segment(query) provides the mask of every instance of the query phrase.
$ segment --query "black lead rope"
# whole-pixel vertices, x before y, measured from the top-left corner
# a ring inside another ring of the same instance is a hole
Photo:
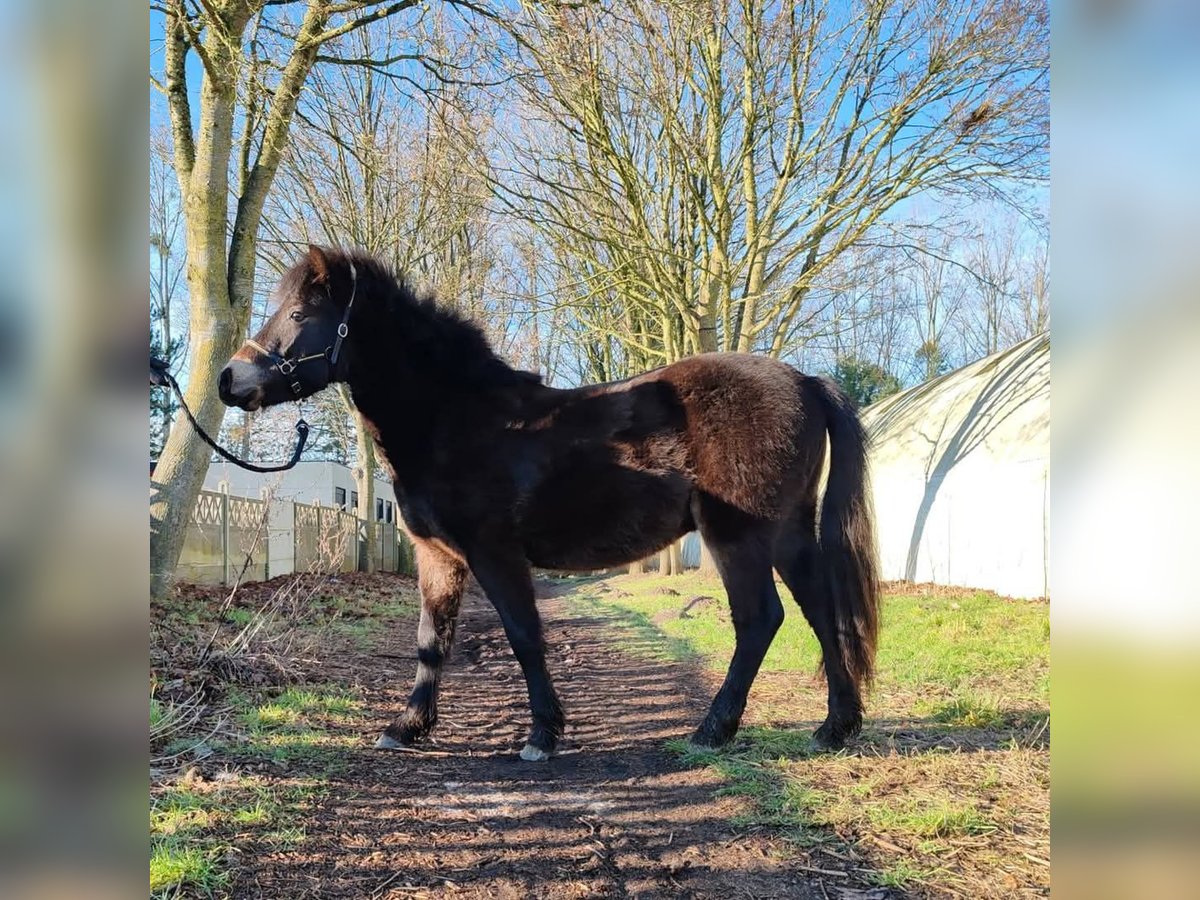
[[[150,362],[150,376],[151,384],[157,386],[169,386],[173,391],[190,424],[203,441],[224,459],[246,470],[261,473],[270,473],[288,470],[295,466],[299,461],[308,437],[310,429],[308,423],[302,418],[295,424],[298,440],[291,458],[287,463],[273,466],[260,466],[240,459],[222,447],[206,433],[196,420],[186,403],[182,391],[164,361],[151,357]]]

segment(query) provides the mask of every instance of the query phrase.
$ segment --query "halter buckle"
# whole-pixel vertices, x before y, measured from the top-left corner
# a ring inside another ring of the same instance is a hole
[[[292,360],[288,358],[282,358],[278,364],[279,371],[285,375],[289,375],[296,369],[296,363]]]

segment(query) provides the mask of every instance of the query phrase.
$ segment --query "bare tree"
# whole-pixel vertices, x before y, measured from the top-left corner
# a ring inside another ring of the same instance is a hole
[[[910,279],[914,293],[912,316],[916,339],[915,362],[919,380],[926,381],[945,373],[953,366],[946,338],[949,328],[957,322],[962,309],[966,291],[965,276],[961,265],[953,259],[955,244],[951,236],[944,234],[933,236],[918,233],[915,239],[916,251],[911,257]]]
[[[297,110],[307,127],[294,138],[278,175],[285,188],[274,196],[264,222],[272,238],[264,243],[264,253],[279,270],[291,263],[298,245],[311,242],[358,247],[385,261],[418,287],[435,288],[442,301],[454,305],[483,324],[500,345],[510,333],[508,310],[497,304],[488,288],[499,253],[486,205],[488,184],[478,173],[488,165],[479,136],[487,128],[476,109],[470,85],[447,84],[423,66],[405,68],[396,64],[410,35],[395,23],[382,23],[378,28],[362,30],[349,37],[338,60],[313,72],[306,97]],[[375,446],[347,391],[340,391],[343,407],[333,412],[333,418],[354,423],[348,434],[358,492],[360,517],[367,522],[367,544],[374,546]],[[425,53],[442,60],[458,55],[437,15],[429,17],[421,42]]]
[[[389,3],[318,0],[273,3],[266,0],[164,0],[151,6],[164,20],[162,77],[151,74],[152,85],[165,96],[171,125],[175,170],[184,204],[190,312],[188,402],[202,428],[217,432],[225,412],[215,392],[216,376],[245,335],[254,293],[258,233],[263,210],[287,144],[298,100],[318,58],[346,34],[416,6],[416,0]],[[173,429],[158,462],[151,501],[151,593],[161,595],[169,585],[181,548],[187,521],[208,465],[208,448],[188,429]],[[198,91],[190,88],[186,73],[188,57],[197,58],[203,70]]]
[[[1010,319],[1007,343],[1014,344],[1048,330],[1050,323],[1049,288],[1049,242],[1043,239],[1024,258],[1017,284],[1018,295],[1016,299],[1014,314]]]
[[[530,126],[513,137],[510,168],[496,186],[501,198],[554,241],[569,282],[577,285],[573,308],[592,331],[605,328],[640,366],[712,349],[762,350],[778,356],[806,337],[796,324],[817,321],[812,306],[842,255],[866,238],[900,201],[929,192],[994,194],[1045,175],[1047,63],[1045,8],[1035,2],[866,0],[835,8],[813,2],[773,5],[750,0],[717,5],[656,0],[624,0],[616,5],[571,7],[528,6],[514,28],[522,40],[524,68],[517,71]]]
[[[1004,339],[1007,334],[1012,302],[1016,297],[1019,263],[1016,233],[1012,228],[1002,230],[990,229],[974,239],[969,262],[975,278],[972,302],[964,322],[964,329],[968,350],[973,359],[997,353],[1004,345]]]
[[[186,318],[177,318],[177,307],[184,298],[181,283],[185,270],[182,245],[183,213],[167,140],[160,132],[151,135],[150,172],[150,209],[151,293],[150,300],[151,350],[167,362],[177,377],[186,361]],[[174,396],[160,391],[158,396],[152,396],[152,452],[159,451],[169,438],[176,405]]]

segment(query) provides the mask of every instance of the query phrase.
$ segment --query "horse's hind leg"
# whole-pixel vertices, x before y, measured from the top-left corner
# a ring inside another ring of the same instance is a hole
[[[815,503],[806,503],[781,528],[775,545],[775,566],[815,633],[822,649],[823,665],[828,691],[828,714],[826,720],[814,733],[814,742],[822,749],[838,749],[862,727],[862,704],[859,689],[849,673],[843,660],[837,634],[837,625],[829,586],[825,584],[815,526]]]
[[[713,700],[709,712],[691,739],[698,745],[714,747],[727,743],[737,731],[750,688],[774,636],[783,622],[784,611],[773,581],[768,523],[752,520],[726,507],[718,510],[706,509],[697,517],[703,537],[713,557],[727,592],[736,636],[736,648],[723,684]]]
[[[414,687],[407,708],[383,733],[375,745],[382,749],[391,749],[399,745],[408,745],[428,734],[437,721],[437,696],[442,667],[452,645],[462,596],[467,576],[467,567],[462,561],[419,541],[415,547],[422,604],[417,643],[418,664]]]

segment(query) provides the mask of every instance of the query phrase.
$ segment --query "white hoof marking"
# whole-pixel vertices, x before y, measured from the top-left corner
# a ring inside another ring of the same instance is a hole
[[[523,760],[533,762],[545,761],[550,759],[550,754],[530,744],[526,744],[520,753],[520,758]]]
[[[380,735],[375,744],[375,749],[392,750],[403,749],[403,745],[385,733]]]

